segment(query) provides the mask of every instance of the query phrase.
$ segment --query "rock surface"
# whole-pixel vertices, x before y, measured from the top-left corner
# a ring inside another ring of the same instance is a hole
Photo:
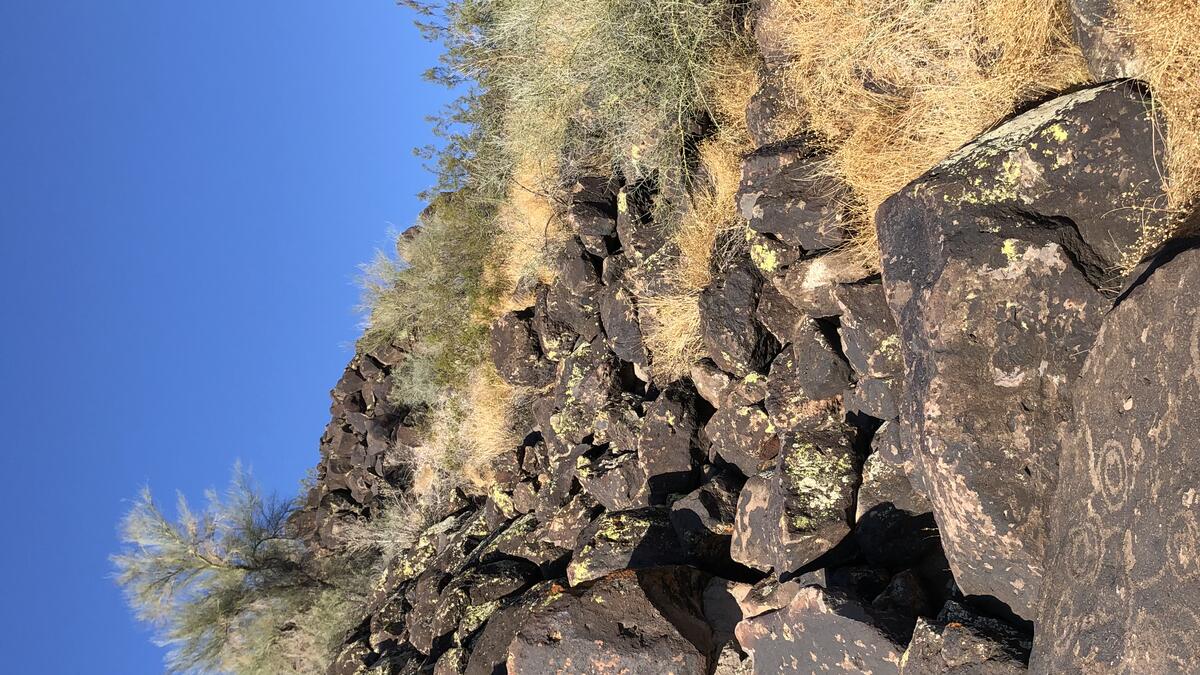
[[[1119,672],[1193,672],[1200,668],[1200,655],[1193,646],[1200,629],[1200,525],[1200,503],[1195,500],[1200,479],[1200,379],[1200,341],[1200,312],[1194,292],[1200,282],[1200,249],[1190,248],[1168,255],[1107,317],[1075,391],[1076,415],[1068,427],[1060,470],[1060,484],[1052,521],[1052,542],[1032,669],[1040,674],[1071,670]]]
[[[1134,201],[1162,192],[1150,121],[1141,90],[1120,82],[1056,98],[985,134],[883,204],[878,217],[886,290],[901,331],[901,347],[906,371],[900,411],[903,442],[914,449],[915,465],[934,508],[956,578],[965,593],[995,596],[1025,618],[1035,618],[1050,502],[1057,476],[1057,428],[1070,417],[1070,389],[1110,302],[1096,285],[1106,283],[1100,270],[1114,268],[1123,247],[1132,246],[1141,230],[1129,214],[1113,208],[1114,194]]]

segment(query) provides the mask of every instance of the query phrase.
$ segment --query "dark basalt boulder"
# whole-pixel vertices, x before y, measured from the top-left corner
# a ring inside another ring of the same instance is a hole
[[[881,283],[838,287],[834,294],[839,310],[838,330],[844,355],[859,379],[888,379],[902,377],[903,373],[899,334]]]
[[[1029,636],[1009,625],[992,618],[979,615],[955,602],[947,603],[936,620],[918,619],[910,642],[901,660],[900,675],[1018,675],[1025,672],[1031,645]],[[1077,663],[1071,668],[1060,672],[1079,672]]]
[[[1136,78],[1141,76],[1141,69],[1134,46],[1130,27],[1122,25],[1116,10],[1117,0],[1070,0],[1070,6],[1077,42],[1081,46],[1090,73],[1097,82],[1126,78]]]
[[[1169,251],[1159,258],[1105,320],[1074,391],[1075,416],[1065,428],[1064,448],[1059,467],[1059,485],[1051,517],[1051,542],[1031,670],[1039,674],[1069,671],[1159,673],[1200,671],[1200,654],[1194,644],[1200,632],[1200,548],[1200,414],[1200,311],[1195,292],[1200,283],[1200,251],[1192,240],[1182,251]]]
[[[898,674],[903,646],[911,633],[911,621],[876,608],[840,591],[811,586],[799,589],[784,608],[741,621],[736,630],[738,641],[753,658],[755,673],[792,673],[836,671],[877,675]]]
[[[815,321],[810,319],[796,337],[796,341],[787,346],[772,362],[767,383],[766,410],[773,425],[781,430],[803,427],[823,420],[828,416],[832,401],[839,398],[850,384],[850,369],[847,363],[833,348],[821,332]]]
[[[557,258],[557,276],[547,292],[544,311],[553,322],[566,326],[584,339],[589,341],[601,333],[598,302],[600,283],[599,265],[595,257],[587,251],[575,237],[566,241]]]
[[[637,312],[637,307],[631,294],[621,286],[605,287],[601,295],[599,306],[601,322],[611,351],[624,361],[645,366],[648,360]]]
[[[550,286],[540,285],[535,292],[535,307],[530,326],[537,335],[542,355],[549,360],[557,363],[569,355],[580,337],[570,325],[555,318],[555,314],[551,309],[551,303],[559,303],[559,290],[552,294]]]
[[[660,223],[656,223],[651,216],[653,208],[653,196],[647,183],[623,187],[617,194],[617,227],[618,237],[624,253],[633,265],[640,264],[660,250],[669,240],[669,236]]]
[[[638,464],[637,452],[625,452],[617,453],[606,451],[594,458],[580,456],[577,460],[576,476],[585,491],[609,511],[620,511],[649,505],[649,496],[642,471]]]
[[[750,99],[745,112],[746,124],[752,140],[758,148],[794,139],[804,131],[803,114],[797,110],[792,97],[786,91],[783,84],[786,80],[786,71],[777,64],[768,63],[766,68],[759,78],[760,85]]]
[[[602,340],[596,340],[590,343],[582,343],[574,349],[562,365],[554,395],[554,411],[549,421],[551,432],[564,443],[573,444],[581,443],[592,434],[597,413],[606,409],[615,401],[620,400],[620,368],[616,359],[607,349]]]
[[[711,655],[714,650],[711,629],[703,619],[702,596],[708,577],[696,570],[680,567],[667,567],[650,570],[620,572],[601,579],[585,589],[565,589],[528,613],[507,649],[507,673],[627,673],[631,675],[704,675],[710,672]]]
[[[810,252],[837,247],[846,239],[845,189],[839,182],[823,175],[819,168],[822,157],[803,144],[771,146],[757,150],[744,160],[737,200],[741,215],[754,231],[772,235],[791,246]]]
[[[855,490],[859,484],[858,463],[849,429],[836,423],[828,428],[785,433],[775,469],[750,478],[741,491],[731,546],[731,557],[741,564],[765,571],[784,573],[795,571],[833,549],[852,530]]]
[[[698,396],[693,388],[681,382],[668,387],[653,402],[646,404],[646,412],[638,445],[638,463],[651,503],[663,503],[668,495],[685,493],[695,488],[699,481],[700,456],[698,437],[701,427],[698,406]]]
[[[578,535],[578,547],[567,569],[567,577],[572,587],[621,570],[683,564],[688,562],[686,553],[679,544],[666,507],[651,507],[625,511],[604,513]]]
[[[913,448],[916,470],[931,500],[955,576],[965,593],[995,596],[1025,618],[1035,617],[1046,538],[1046,519],[1057,473],[1057,428],[1070,418],[1070,388],[1110,303],[1097,288],[1110,282],[1106,275],[1142,231],[1140,211],[1119,207],[1147,203],[1163,190],[1148,104],[1139,88],[1126,82],[1081,90],[1046,103],[985,134],[883,204],[877,215],[886,291],[901,330],[901,349],[906,370],[900,415],[903,444]]]
[[[738,377],[743,377],[752,372],[763,372],[778,350],[778,342],[756,319],[755,314],[763,282],[761,276],[744,261],[730,269],[719,279],[702,292],[699,301],[701,321],[701,332],[707,352],[718,367]]]
[[[738,496],[745,479],[734,470],[726,470],[718,474],[691,493],[675,501],[670,507],[670,519],[681,546],[698,565],[712,572],[730,566],[729,550],[737,508]]]
[[[840,309],[833,294],[841,285],[859,282],[872,276],[872,272],[864,263],[860,254],[848,249],[840,249],[831,252],[797,261],[782,272],[777,273],[771,277],[772,284],[787,301],[800,312],[814,318],[836,316]]]
[[[500,376],[505,382],[517,386],[543,387],[552,382],[555,376],[555,365],[543,357],[538,338],[531,325],[529,317],[517,312],[509,312],[493,323],[490,333],[490,344],[492,359]]]
[[[758,405],[735,406],[728,405],[717,410],[705,427],[705,432],[711,444],[711,451],[724,461],[734,465],[746,476],[753,476],[769,468],[779,452],[780,441],[765,411]]]

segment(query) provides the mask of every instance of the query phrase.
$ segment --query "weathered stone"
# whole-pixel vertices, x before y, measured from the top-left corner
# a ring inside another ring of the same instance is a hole
[[[768,63],[764,72],[759,75],[759,87],[751,98],[746,108],[745,117],[748,130],[753,141],[758,148],[794,139],[804,132],[804,117],[802,111],[798,110],[793,97],[786,92],[783,84],[787,75],[784,69],[775,64]]]
[[[567,324],[557,319],[551,309],[552,294],[549,286],[539,286],[536,292],[535,310],[530,325],[537,335],[542,354],[552,362],[560,361],[570,354],[578,338],[578,334]],[[557,303],[558,292],[554,292],[553,302]]]
[[[690,376],[697,391],[712,407],[719,408],[725,405],[725,399],[734,380],[732,376],[716,367],[711,361],[706,359],[698,362],[691,368]]]
[[[744,262],[732,267],[726,274],[703,291],[700,297],[701,332],[708,354],[721,369],[740,377],[753,372],[763,372],[778,350],[778,344],[774,337],[754,318],[763,279]]]
[[[600,510],[594,498],[587,493],[581,493],[571,497],[567,504],[546,518],[542,536],[543,540],[562,548],[574,549],[582,531],[596,516]]]
[[[777,673],[822,672],[836,668],[841,672],[882,675],[899,673],[901,646],[908,640],[911,623],[861,603],[843,593],[811,586],[798,590],[788,605],[782,609],[741,621],[736,631],[739,643],[753,656],[755,673]]]
[[[785,434],[776,469],[750,478],[741,491],[731,547],[731,556],[736,562],[765,571],[773,569],[779,573],[794,571],[834,548],[851,530],[855,490],[859,480],[856,457],[845,429],[839,425],[829,429]]]
[[[797,335],[796,341],[786,347],[772,363],[767,385],[766,410],[776,429],[784,430],[809,425],[815,420],[823,420],[828,416],[829,402],[842,394],[850,383],[850,369],[846,362],[835,352],[814,321],[810,320],[802,335]]]
[[[955,602],[948,602],[936,621],[918,619],[911,641],[901,660],[900,675],[1017,675],[1026,672],[1025,664],[1030,655],[1030,638],[1010,626],[994,619],[978,615]],[[1081,672],[1077,661],[1066,670],[1057,672]]]
[[[738,494],[745,480],[734,471],[728,470],[718,474],[696,490],[674,502],[670,508],[670,520],[680,544],[690,558],[706,569],[712,570],[728,565],[730,544],[737,508]]]
[[[887,293],[902,332],[901,344],[906,371],[901,411],[903,443],[913,448],[918,472],[931,500],[955,576],[965,593],[995,596],[1024,617],[1034,617],[1041,577],[1049,499],[1054,487],[1058,456],[1057,429],[1070,415],[1069,385],[1077,374],[1109,303],[1097,289],[1143,230],[1141,206],[1162,194],[1161,163],[1149,110],[1141,90],[1129,83],[1114,83],[1071,93],[1031,110],[977,139],[883,204],[877,215]]]
[[[842,349],[847,361],[860,378],[872,378],[887,379],[901,377],[903,373],[903,364],[900,351],[899,332],[887,303],[882,284],[867,284],[865,285],[841,286],[833,293],[839,308],[840,321],[838,327]]]
[[[651,195],[647,184],[623,187],[617,194],[617,231],[624,253],[636,264],[642,263],[645,259],[659,251],[669,239],[661,225],[653,220],[651,213],[653,208]]]
[[[902,374],[895,379],[861,378],[857,380],[846,390],[843,400],[844,409],[848,412],[861,414],[880,420],[894,420],[898,418],[899,410],[897,401],[899,397],[903,379]]]
[[[799,311],[813,318],[836,316],[840,311],[833,293],[839,284],[850,284],[869,278],[873,272],[864,264],[861,254],[847,249],[840,249],[835,251],[796,262],[782,272],[771,277],[773,285],[788,302]]]
[[[576,476],[585,491],[593,497],[607,510],[614,511],[624,510],[649,505],[648,494],[642,471],[638,465],[638,457],[636,452],[613,453],[607,451],[592,459],[581,455],[577,460]]]
[[[896,508],[912,514],[928,513],[932,511],[932,506],[925,497],[914,489],[905,471],[905,466],[894,457],[882,452],[873,452],[864,462],[862,472],[862,483],[858,491],[856,520],[860,520],[868,511],[885,504],[890,504]]]
[[[846,239],[845,189],[841,184],[823,174],[819,168],[821,157],[813,154],[811,149],[802,144],[765,147],[751,154],[743,163],[742,180],[737,197],[740,213],[754,231],[775,236],[791,246],[811,251],[833,248]]]
[[[799,260],[802,254],[800,250],[769,235],[749,231],[747,237],[748,253],[751,261],[764,277],[768,277],[782,271],[792,264]]]
[[[1113,0],[1071,0],[1070,5],[1077,42],[1081,46],[1093,79],[1099,82],[1124,78],[1137,78],[1143,75],[1134,45],[1132,31],[1128,25],[1122,25],[1116,10],[1117,3]]]
[[[510,312],[493,323],[490,334],[491,355],[497,371],[501,378],[510,384],[521,386],[543,387],[553,381],[555,372],[554,365],[542,357],[539,341],[530,324],[529,317],[517,312]]]
[[[1197,496],[1200,477],[1200,313],[1195,291],[1200,285],[1200,251],[1193,240],[1159,257],[1105,320],[1074,391],[1075,416],[1064,428],[1064,449],[1059,466],[1059,485],[1051,516],[1051,542],[1031,670],[1038,673],[1074,671],[1140,673],[1195,672],[1200,669],[1200,654],[1194,647],[1200,628],[1200,506]]]
[[[646,413],[638,446],[638,463],[652,503],[662,503],[668,495],[688,492],[696,487],[699,477],[699,454],[697,445],[700,423],[697,402],[698,396],[692,388],[681,383],[668,387],[652,402],[646,405]]]
[[[741,406],[729,405],[718,410],[704,427],[711,444],[711,448],[721,459],[738,467],[745,476],[752,476],[769,468],[778,454],[780,445],[779,439],[765,411],[759,405]]]
[[[773,283],[763,285],[756,311],[756,316],[759,322],[782,344],[787,344],[793,341],[798,333],[802,333],[809,317],[798,309],[786,298],[779,291]]]
[[[608,346],[620,359],[632,363],[646,364],[648,360],[646,350],[643,344],[641,328],[637,316],[637,308],[632,297],[623,287],[609,287],[602,293],[599,306],[601,322],[606,336]]]
[[[509,646],[506,664],[508,673],[539,673],[586,674],[605,673],[703,675],[710,671],[710,656],[714,650],[711,630],[703,618],[701,595],[707,582],[707,576],[689,568],[668,567],[637,572],[625,571],[605,577],[584,590],[568,590],[530,612]]]
[[[658,566],[682,564],[687,561],[670,521],[668,509],[661,507],[652,507],[602,514],[578,536],[579,546],[567,570],[567,577],[572,587],[624,569],[641,569]]]
[[[326,671],[326,675],[365,675],[368,671],[369,666],[374,660],[375,655],[368,645],[360,641],[355,641],[343,646]]]
[[[593,433],[595,417],[598,411],[605,410],[612,401],[619,398],[620,388],[619,365],[600,339],[590,343],[581,343],[564,362],[554,394],[555,411],[550,419],[550,427],[554,434],[566,443],[577,444],[582,442]]]

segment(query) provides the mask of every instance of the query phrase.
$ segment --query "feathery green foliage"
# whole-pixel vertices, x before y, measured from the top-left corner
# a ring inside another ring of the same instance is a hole
[[[290,528],[295,503],[262,496],[246,475],[237,471],[225,498],[209,491],[207,509],[197,514],[181,495],[177,504],[178,520],[169,519],[146,489],[122,522],[124,550],[113,557],[117,583],[123,587],[138,618],[158,628],[160,644],[172,647],[167,661],[170,672],[236,672],[240,673],[305,672],[328,656],[321,648],[337,630],[335,625],[320,626],[320,636],[304,636],[306,615],[354,614],[348,611],[362,602],[349,575],[354,566],[315,558]],[[290,653],[309,643],[303,654]]]

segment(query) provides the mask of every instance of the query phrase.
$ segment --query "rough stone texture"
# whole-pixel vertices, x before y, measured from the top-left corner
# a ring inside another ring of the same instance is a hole
[[[643,343],[641,328],[638,320],[636,304],[628,291],[621,286],[606,288],[602,295],[599,306],[601,322],[610,348],[619,358],[630,363],[647,364],[647,353]]]
[[[718,474],[694,491],[674,502],[670,508],[670,520],[681,545],[689,557],[705,568],[713,570],[729,566],[729,550],[737,508],[738,494],[745,480],[734,471],[727,470]]]
[[[843,188],[835,181],[819,174],[818,167],[820,157],[814,155],[811,149],[802,144],[769,146],[752,153],[744,162],[737,200],[741,214],[753,230],[774,236],[791,246],[810,251],[833,248],[846,239]]]
[[[538,338],[531,325],[528,317],[516,312],[510,312],[499,319],[492,325],[490,335],[490,346],[493,361],[501,378],[510,384],[518,386],[542,387],[553,381],[555,373],[554,364],[543,358]]]
[[[798,590],[785,608],[741,621],[736,630],[738,641],[753,657],[755,673],[800,673],[834,672],[885,675],[898,673],[902,647],[908,637],[905,620],[863,604],[843,593],[809,586]]]
[[[752,476],[770,467],[779,452],[780,442],[766,413],[759,405],[738,406],[727,405],[716,412],[705,427],[705,432],[711,444],[711,450],[723,460],[736,466],[745,476]]]
[[[591,675],[601,673],[703,675],[709,672],[713,644],[711,629],[703,619],[702,594],[708,579],[705,575],[689,568],[668,567],[637,572],[625,571],[608,576],[583,591],[563,591],[557,597],[551,596],[547,604],[530,612],[508,646],[506,664],[508,673],[575,673]]]
[[[1136,78],[1140,76],[1141,70],[1127,27],[1121,26],[1115,10],[1116,0],[1069,0],[1076,37],[1086,59],[1089,72],[1096,81],[1104,81],[1122,78]]]
[[[848,362],[859,378],[891,379],[901,377],[903,373],[903,362],[901,358],[899,332],[887,303],[882,284],[865,284],[839,287],[834,294],[839,310],[838,332],[841,338],[842,350]]]
[[[857,460],[845,428],[838,425],[828,428],[786,434],[775,469],[750,478],[741,491],[731,546],[731,555],[736,562],[761,570],[782,573],[794,571],[832,549],[851,531],[855,489],[858,485]]]
[[[721,369],[740,377],[765,370],[778,349],[778,342],[754,317],[763,280],[754,269],[744,262],[733,267],[720,279],[704,290],[700,297],[701,332],[708,354]]]
[[[787,346],[772,363],[767,385],[766,410],[774,426],[782,431],[825,420],[832,400],[840,396],[850,383],[850,370],[846,362],[835,352],[814,321],[809,320],[802,334],[796,336],[796,341]]]
[[[1195,300],[1200,279],[1200,251],[1193,247],[1166,255],[1105,319],[1099,338],[1089,354],[1075,394],[1076,417],[1067,428],[1052,523],[1052,541],[1033,661],[1034,673],[1055,673],[1067,671],[1139,673],[1196,672],[1200,667],[1195,641],[1200,632],[1200,519],[1200,415],[1200,309]]]
[[[783,84],[786,74],[778,64],[767,63],[765,71],[760,75],[760,85],[747,105],[745,116],[749,133],[756,146],[761,147],[794,139],[804,131],[803,116],[792,102],[792,98],[783,90]]]
[[[646,414],[638,444],[638,465],[652,503],[662,503],[670,493],[685,493],[696,487],[699,477],[699,453],[697,448],[698,434],[701,428],[697,406],[698,396],[692,388],[683,384],[675,384],[663,391],[658,398],[646,406]]]
[[[579,546],[567,570],[567,578],[572,586],[587,582],[620,570],[682,564],[687,562],[685,552],[680,546],[670,520],[669,510],[662,506],[603,514],[578,535]]]
[[[1146,102],[1138,88],[1120,83],[1078,91],[1037,107],[977,139],[883,204],[877,216],[887,297],[900,325],[906,374],[900,413],[904,444],[913,448],[918,473],[931,499],[955,575],[966,594],[993,595],[1027,618],[1035,617],[1046,535],[1046,516],[1057,473],[1057,427],[1070,417],[1069,390],[1109,303],[1096,288],[1140,230],[1139,216],[1118,206],[1139,204],[1162,190]]]
[[[1025,664],[1029,657],[1030,643],[1028,636],[1001,622],[975,613],[955,602],[948,602],[936,620],[918,619],[912,638],[900,662],[900,675],[1016,675],[1026,672]],[[1059,672],[1079,672],[1077,663]]]
[[[798,310],[812,317],[825,317],[837,315],[840,311],[833,294],[839,284],[848,284],[867,279],[873,273],[863,263],[859,254],[849,250],[838,250],[796,262],[783,271],[772,276],[772,283],[784,298]]]

